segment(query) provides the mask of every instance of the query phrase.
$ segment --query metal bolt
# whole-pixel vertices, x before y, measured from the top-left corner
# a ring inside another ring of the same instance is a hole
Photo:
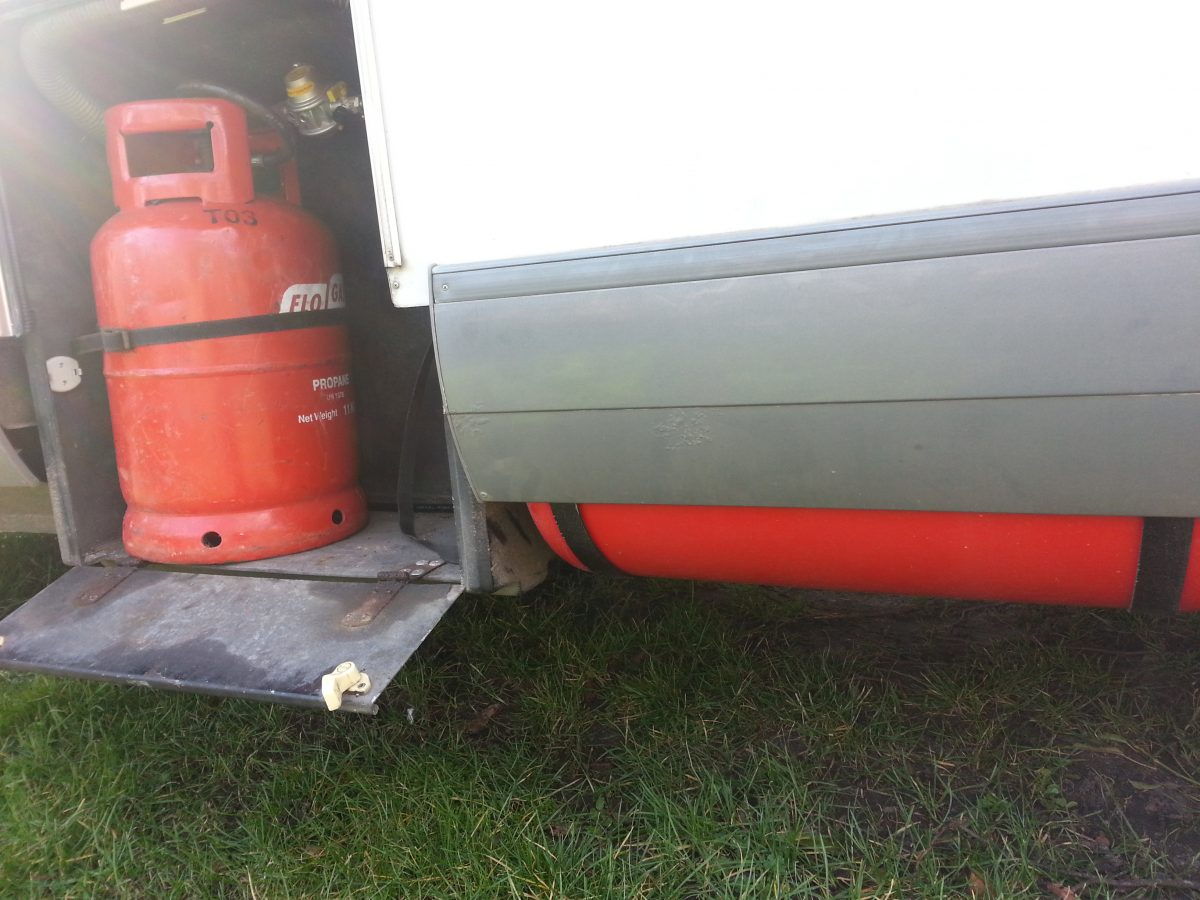
[[[416,561],[415,566],[425,566],[429,564],[428,560],[421,559]]]
[[[447,291],[448,289],[448,284],[444,283],[440,286],[442,291]]]
[[[395,289],[399,289],[400,285],[399,279],[393,279],[391,282],[391,287]]]
[[[489,495],[487,492],[479,491],[479,495],[481,499],[487,499]]]
[[[431,560],[429,564],[432,566],[438,566],[443,565],[444,561],[440,559],[434,559],[436,560]]]

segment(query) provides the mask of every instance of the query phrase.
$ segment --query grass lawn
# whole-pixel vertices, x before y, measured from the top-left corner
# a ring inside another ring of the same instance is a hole
[[[0,888],[5,896],[468,897],[1158,897],[1193,896],[1182,882],[1200,874],[1200,618],[1146,621],[1111,613],[848,596],[683,583],[614,581],[567,576],[521,600],[463,597],[384,697],[384,712],[372,719],[38,677],[0,674]],[[0,608],[10,609],[57,573],[56,548],[41,538],[0,537]]]

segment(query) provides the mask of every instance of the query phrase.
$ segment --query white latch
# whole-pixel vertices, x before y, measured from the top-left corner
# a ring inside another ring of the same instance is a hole
[[[82,369],[76,359],[68,356],[55,356],[45,361],[51,390],[55,392],[68,392],[79,386],[82,380]]]
[[[329,710],[334,711],[340,708],[342,704],[342,695],[347,692],[354,693],[362,693],[370,689],[371,683],[368,675],[360,671],[353,661],[347,661],[340,664],[322,678],[321,687],[322,696]]]

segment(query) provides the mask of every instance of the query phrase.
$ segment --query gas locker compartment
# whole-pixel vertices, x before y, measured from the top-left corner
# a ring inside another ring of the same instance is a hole
[[[549,554],[521,505],[483,507],[471,497],[447,450],[427,310],[394,308],[382,259],[355,41],[348,3],[327,0],[188,3],[9,3],[0,8],[1,68],[13,92],[0,161],[9,230],[0,267],[29,317],[23,344],[63,558],[77,567],[0,623],[0,667],[372,713],[380,692],[464,589],[516,592],[543,578]]]

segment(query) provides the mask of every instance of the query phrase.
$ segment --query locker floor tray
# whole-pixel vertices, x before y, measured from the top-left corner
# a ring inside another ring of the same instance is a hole
[[[140,569],[132,571],[98,567],[75,567],[0,622],[0,668],[129,683],[175,690],[262,700],[325,709],[320,687],[322,676],[349,660],[370,677],[371,687],[362,694],[344,694],[342,710],[374,714],[378,696],[461,593],[461,586],[423,582],[407,584],[391,594],[376,583],[269,578]]]
[[[463,579],[458,560],[452,513],[419,513],[416,518],[417,540],[400,530],[394,513],[375,511],[362,531],[339,542],[309,551],[266,559],[204,568],[215,572],[372,580],[381,572],[395,570],[423,559],[439,558],[447,562],[421,580],[457,584]]]

